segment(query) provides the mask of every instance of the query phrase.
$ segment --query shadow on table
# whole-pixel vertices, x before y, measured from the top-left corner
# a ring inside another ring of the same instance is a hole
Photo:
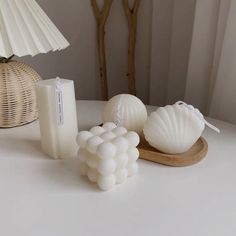
[[[34,173],[35,176],[39,175],[40,181],[45,181],[45,187],[49,185],[58,190],[73,189],[74,191],[95,192],[101,192],[95,184],[90,183],[87,179],[80,176],[79,171],[79,161],[76,157],[60,160],[55,160],[51,158],[44,154],[41,148],[41,144],[40,140],[36,139],[30,139],[14,137],[5,137],[0,139],[0,158],[11,159],[18,161],[20,160],[28,166],[28,164]]]
[[[44,165],[42,169],[42,173],[46,179],[47,183],[49,183],[52,187],[57,189],[61,189],[65,192],[66,189],[82,192],[101,192],[97,186],[96,184],[93,184],[87,180],[87,178],[80,176],[79,169],[79,160],[76,158],[67,158],[69,159],[57,160],[53,160],[49,162],[47,161],[45,165]]]
[[[17,138],[13,137],[3,137],[5,138],[0,138],[0,147],[1,157],[5,157],[10,158],[12,157],[16,158],[28,158],[33,159],[31,158],[49,159],[49,157],[43,153],[42,149],[41,148],[41,144],[40,140],[36,139]]]

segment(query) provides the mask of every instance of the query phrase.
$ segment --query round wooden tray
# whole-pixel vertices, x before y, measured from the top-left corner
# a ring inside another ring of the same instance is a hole
[[[147,160],[170,166],[179,167],[187,166],[195,164],[202,160],[206,155],[208,151],[208,145],[206,141],[203,137],[200,137],[198,141],[193,145],[191,149],[184,153],[178,154],[172,155],[174,154],[166,154],[159,151],[152,147],[143,139],[141,141],[138,147],[140,154],[140,158],[143,159]]]

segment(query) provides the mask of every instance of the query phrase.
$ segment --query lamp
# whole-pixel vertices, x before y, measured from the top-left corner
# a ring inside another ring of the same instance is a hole
[[[20,57],[28,55],[34,56],[40,53],[46,53],[50,51],[62,50],[70,45],[67,41],[56,27],[36,2],[35,0],[0,0],[0,127],[12,127],[25,124],[37,119],[38,115],[37,109],[35,87],[35,82],[42,78],[29,66],[21,62],[13,61],[12,58],[15,55]]]

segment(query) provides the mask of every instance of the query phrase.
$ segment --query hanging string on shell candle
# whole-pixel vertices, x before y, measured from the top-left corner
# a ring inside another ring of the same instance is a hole
[[[191,111],[202,121],[210,128],[218,133],[220,133],[220,130],[216,127],[207,121],[199,110],[195,108],[191,105],[189,105],[186,103],[182,101],[179,101],[175,103],[178,105],[182,105],[186,107]]]

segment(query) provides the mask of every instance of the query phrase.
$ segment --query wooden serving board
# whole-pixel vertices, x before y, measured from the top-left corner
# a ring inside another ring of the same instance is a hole
[[[170,166],[179,167],[187,166],[195,164],[202,160],[206,155],[208,151],[208,145],[206,141],[203,137],[200,137],[198,141],[193,145],[191,149],[184,153],[180,154],[165,154],[150,146],[144,138],[142,138],[140,143],[138,147],[140,154],[140,158],[143,159],[147,160]]]

